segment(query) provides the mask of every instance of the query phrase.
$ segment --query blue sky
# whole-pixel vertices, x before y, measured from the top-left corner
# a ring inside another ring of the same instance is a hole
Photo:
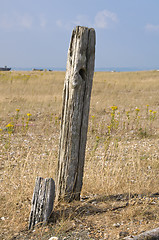
[[[68,47],[73,28],[78,25],[86,26],[95,28],[96,34],[96,68],[123,67],[131,68],[132,67],[143,69],[159,69],[159,0],[68,0],[0,0],[0,67],[6,65],[11,67],[24,68],[28,67],[59,68],[65,68],[66,64]]]

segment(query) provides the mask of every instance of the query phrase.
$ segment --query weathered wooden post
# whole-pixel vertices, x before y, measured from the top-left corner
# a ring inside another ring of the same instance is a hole
[[[82,186],[83,172],[85,156],[85,151],[87,136],[88,122],[90,102],[91,93],[94,70],[95,52],[95,30],[91,28],[82,27],[78,26],[73,32],[68,52],[67,65],[65,80],[64,84],[63,101],[62,113],[61,126],[60,141],[59,152],[58,167],[56,181],[56,200],[64,199],[65,201],[79,200]]]
[[[29,229],[31,229],[35,225],[39,223],[47,223],[53,209],[54,200],[55,196],[55,184],[53,179],[51,178],[47,178],[45,179],[41,177],[37,177],[36,180],[34,191],[32,199],[32,205],[29,220]]]

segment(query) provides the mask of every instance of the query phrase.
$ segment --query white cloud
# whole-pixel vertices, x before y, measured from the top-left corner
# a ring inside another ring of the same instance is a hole
[[[73,26],[72,22],[68,21],[64,21],[60,19],[59,18],[56,22],[57,27],[62,28],[66,30],[69,30],[69,32],[72,28],[72,24]]]
[[[28,15],[23,15],[25,16],[19,16],[18,19],[17,25],[18,25],[24,28],[30,29],[32,26],[33,21],[32,17]]]
[[[117,16],[116,14],[107,10],[103,10],[103,11],[98,12],[95,17],[95,24],[94,24],[96,28],[101,28],[106,29],[104,28],[109,28],[113,22],[117,22],[118,21]]]
[[[98,28],[103,28],[101,29],[109,28],[113,25],[111,24],[118,22],[117,15],[114,13],[107,10],[103,10],[103,11],[98,12],[94,18],[94,20],[92,21],[90,21],[89,16],[85,15],[77,15],[75,19],[74,20],[66,21],[59,19],[56,22],[56,24],[57,26],[66,30],[70,30],[74,27],[78,25],[82,26]]]
[[[159,25],[147,24],[145,27],[146,30],[148,31],[155,32],[159,31]]]
[[[32,27],[33,19],[30,15],[26,14],[22,15],[15,13],[11,14],[13,15],[9,15],[5,14],[1,15],[0,20],[0,28],[7,30],[13,29],[16,28],[16,29],[19,28],[25,28],[30,29]]]
[[[8,31],[17,29],[16,30],[28,29],[28,30],[35,27],[37,28],[38,27],[45,28],[47,23],[47,21],[44,15],[42,14],[35,16],[33,16],[27,13],[23,14],[23,15],[19,13],[15,12],[11,14],[6,14],[0,15],[0,28],[3,29],[7,30]]]

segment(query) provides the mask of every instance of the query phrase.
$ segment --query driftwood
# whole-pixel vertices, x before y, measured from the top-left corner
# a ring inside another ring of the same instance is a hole
[[[159,240],[159,228],[158,228],[148,231],[142,233],[136,236],[128,237],[126,237],[123,239],[128,240]]]
[[[68,52],[67,67],[64,86],[62,114],[60,139],[59,154],[58,167],[56,181],[56,200],[63,199],[67,201],[71,201],[74,199],[79,200],[82,186],[83,172],[85,156],[85,150],[87,137],[88,121],[90,102],[91,93],[94,70],[95,50],[95,33],[94,29],[90,29],[85,27],[77,27],[73,31],[69,49]]]
[[[32,204],[29,221],[29,229],[31,229],[35,225],[39,223],[47,223],[53,209],[53,205],[55,196],[55,184],[53,179],[51,178],[47,178],[45,179],[41,177],[37,177],[36,180],[33,196],[32,200]]]

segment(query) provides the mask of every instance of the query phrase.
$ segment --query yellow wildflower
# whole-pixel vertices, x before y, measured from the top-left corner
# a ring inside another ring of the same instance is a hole
[[[6,127],[8,132],[10,135],[12,133],[14,129],[14,125],[10,123],[9,124],[8,123]]]
[[[10,128],[15,127],[10,123],[5,127]]]
[[[96,141],[99,141],[100,137],[98,136],[96,136]]]
[[[111,107],[112,111],[114,111],[118,109],[118,107],[117,106],[113,106]]]
[[[29,113],[27,113],[28,119],[29,122],[30,118],[31,114]]]

